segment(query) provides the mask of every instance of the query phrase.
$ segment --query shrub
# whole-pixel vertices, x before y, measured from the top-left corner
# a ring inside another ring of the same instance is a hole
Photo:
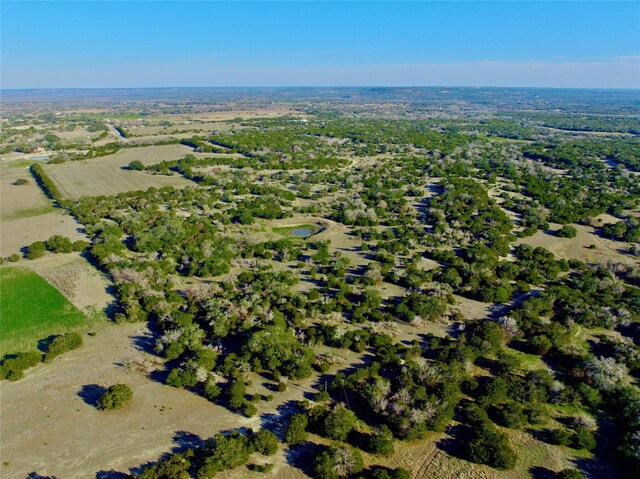
[[[221,387],[213,381],[209,381],[205,384],[204,391],[204,397],[211,401],[219,397],[222,391]]]
[[[145,168],[143,163],[139,160],[134,160],[129,163],[129,169],[137,171],[141,171],[142,170]]]
[[[559,429],[551,430],[549,434],[549,442],[556,445],[567,445],[570,443],[571,437],[568,431],[564,429],[560,428]]]
[[[127,402],[131,400],[133,393],[129,386],[125,384],[116,384],[109,387],[101,396],[98,403],[98,408],[102,410],[114,410],[119,409],[124,406]]]
[[[20,255],[16,253],[12,254],[7,258],[9,262],[18,262],[20,259]]]
[[[285,434],[285,441],[290,444],[297,444],[302,442],[306,440],[307,436],[307,432],[306,430],[308,423],[307,414],[297,413],[292,416],[290,421],[286,429]]]
[[[465,446],[467,456],[470,461],[488,465],[497,469],[506,470],[510,470],[515,466],[517,459],[516,454],[509,444],[508,436],[496,429],[489,419],[486,412],[482,408],[475,404],[470,404],[465,411],[469,433],[469,438]]]
[[[0,367],[0,379],[7,379],[13,381],[21,379],[24,376],[23,371],[40,363],[42,359],[42,354],[38,351],[29,351],[20,353],[19,353],[14,357],[5,360]]]
[[[391,431],[387,426],[383,425],[368,438],[368,448],[371,453],[388,457],[392,455],[394,451],[394,439]]]
[[[515,402],[507,402],[500,410],[498,414],[500,422],[504,426],[515,429],[521,429],[527,422],[527,418],[521,405]]]
[[[363,458],[358,450],[348,446],[337,446],[326,449],[317,456],[315,460],[313,469],[315,477],[319,479],[336,479],[352,475],[362,471],[364,467]]]
[[[274,467],[275,466],[271,463],[266,463],[268,464],[251,464],[246,467],[252,471],[262,473],[267,473],[272,471]]]
[[[345,440],[355,425],[356,417],[354,413],[350,410],[338,405],[334,410],[328,413],[324,420],[323,428],[323,432],[326,437],[336,440]]]
[[[49,238],[46,242],[46,248],[50,251],[56,253],[69,253],[73,251],[73,244],[69,238],[64,237],[60,235],[54,235]]]
[[[576,228],[568,225],[563,225],[560,229],[556,231],[556,235],[560,237],[569,238],[575,238],[577,234],[577,232]]]
[[[44,242],[40,241],[36,241],[30,245],[27,249],[26,258],[31,260],[39,258],[43,256],[46,251],[46,246]]]
[[[411,479],[411,475],[409,471],[407,469],[401,467],[395,468],[392,473],[392,478],[395,479]]]
[[[314,400],[314,401],[319,402],[323,402],[329,400],[330,397],[328,392],[324,391],[319,391],[321,392],[315,393]]]
[[[228,390],[228,394],[229,404],[230,408],[237,410],[245,406],[245,400],[244,398],[247,392],[245,383],[240,379],[234,379],[231,384]]]
[[[218,472],[237,467],[247,462],[252,451],[251,442],[249,438],[235,431],[228,435],[218,434],[208,441],[204,448],[204,456],[201,467],[197,471],[196,477],[200,479],[211,478]]]
[[[269,456],[275,454],[278,449],[278,442],[276,437],[274,433],[266,429],[262,429],[256,433],[253,438],[253,444],[256,451],[263,455]]]
[[[549,351],[553,345],[550,339],[545,335],[537,335],[530,339],[529,344],[530,350],[535,354],[542,356],[546,355]]]
[[[258,411],[256,406],[252,403],[248,401],[245,401],[242,410],[243,415],[248,418],[252,417],[257,414]]]
[[[582,427],[577,427],[571,439],[571,447],[577,449],[585,449],[590,451],[596,448],[596,441],[593,433],[589,429]]]
[[[80,240],[76,240],[78,241],[73,242],[72,247],[73,251],[77,252],[81,252],[86,250],[90,247],[90,243],[86,241]]]
[[[557,479],[585,479],[584,475],[578,471],[574,469],[564,469],[557,474]]]
[[[191,475],[188,473],[191,463],[187,457],[191,455],[189,450],[185,453],[181,454],[173,454],[168,458],[150,466],[145,467],[138,477],[138,479],[190,479]]]
[[[81,347],[83,343],[80,335],[76,333],[68,333],[66,334],[56,336],[50,344],[44,357],[44,362],[49,362],[62,353]]]
[[[379,466],[375,466],[365,469],[362,474],[356,477],[359,479],[411,479],[412,477],[408,470],[401,467],[394,469],[390,469],[385,467]]]
[[[28,180],[23,178],[19,178],[14,181],[13,185],[18,185],[16,186],[24,185],[28,184]]]

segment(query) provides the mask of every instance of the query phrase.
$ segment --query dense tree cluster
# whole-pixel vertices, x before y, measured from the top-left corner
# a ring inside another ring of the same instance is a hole
[[[217,473],[227,470],[234,469],[248,463],[252,454],[257,453],[268,456],[275,454],[279,445],[274,434],[267,430],[262,429],[257,432],[251,431],[247,434],[243,434],[238,431],[232,431],[227,434],[218,434],[208,439],[202,447],[191,448],[182,453],[175,453],[155,464],[143,468],[142,472],[130,477],[140,479],[188,479],[192,477],[199,479],[212,479]]]

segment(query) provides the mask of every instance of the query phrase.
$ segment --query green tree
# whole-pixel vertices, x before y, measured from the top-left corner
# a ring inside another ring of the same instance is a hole
[[[297,413],[292,416],[290,421],[286,429],[285,434],[285,441],[290,444],[297,444],[302,442],[306,440],[307,436],[307,432],[306,430],[308,423],[307,414]]]
[[[262,429],[254,435],[252,440],[255,450],[261,454],[265,455],[270,456],[276,453],[278,449],[278,443],[277,438],[274,433],[266,429]]]
[[[373,454],[385,456],[387,457],[392,455],[394,451],[394,440],[392,432],[386,425],[381,425],[368,439],[368,445],[369,449]]]
[[[46,251],[46,246],[44,242],[40,241],[36,241],[30,245],[27,249],[26,257],[31,260],[39,258],[43,256]]]
[[[344,441],[355,425],[356,417],[352,411],[339,404],[335,409],[329,412],[325,418],[323,428],[327,438]]]
[[[116,384],[109,387],[100,397],[98,403],[98,408],[102,410],[114,410],[119,409],[131,400],[133,392],[127,384]]]
[[[577,470],[568,468],[561,471],[556,475],[557,479],[585,479],[585,476]]]
[[[556,231],[557,236],[567,238],[575,238],[577,235],[577,231],[575,227],[568,225],[563,225],[561,228]]]
[[[135,161],[131,161],[128,166],[130,170],[139,171],[143,170],[145,168],[143,163],[139,160],[133,160]]]

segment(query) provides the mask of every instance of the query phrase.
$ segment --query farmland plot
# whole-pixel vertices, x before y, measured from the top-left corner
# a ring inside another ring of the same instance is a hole
[[[182,187],[194,184],[181,177],[175,176],[171,177],[150,175],[145,172],[131,171],[126,168],[131,161],[138,160],[145,164],[150,164],[168,160],[178,159],[191,152],[191,148],[181,145],[166,145],[135,148],[123,150],[111,155],[100,158],[76,162],[70,162],[58,165],[47,165],[45,169],[62,193],[69,199],[77,199],[83,196],[90,196],[111,195],[128,191],[145,190],[151,187],[159,187],[168,186]]]

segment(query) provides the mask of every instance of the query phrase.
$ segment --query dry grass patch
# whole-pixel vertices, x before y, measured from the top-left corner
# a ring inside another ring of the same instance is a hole
[[[603,238],[597,235],[591,226],[573,225],[576,229],[578,235],[574,238],[563,238],[547,232],[539,231],[532,236],[518,239],[514,245],[525,243],[534,247],[540,246],[554,253],[559,259],[577,259],[586,263],[595,264],[613,261],[630,265],[640,265],[640,260],[624,253],[623,250],[628,244]],[[551,229],[555,231],[562,226],[558,224],[551,224]]]
[[[19,252],[21,248],[40,240],[45,240],[54,234],[58,234],[69,237],[73,240],[86,239],[82,231],[82,226],[63,210],[55,208],[52,201],[48,199],[39,187],[27,168],[29,162],[20,166],[15,166],[18,162],[23,164],[23,160],[17,160],[3,164],[0,168],[0,219],[2,223],[0,230],[0,255],[4,257]],[[27,184],[18,186],[13,184],[20,177],[28,180]]]

